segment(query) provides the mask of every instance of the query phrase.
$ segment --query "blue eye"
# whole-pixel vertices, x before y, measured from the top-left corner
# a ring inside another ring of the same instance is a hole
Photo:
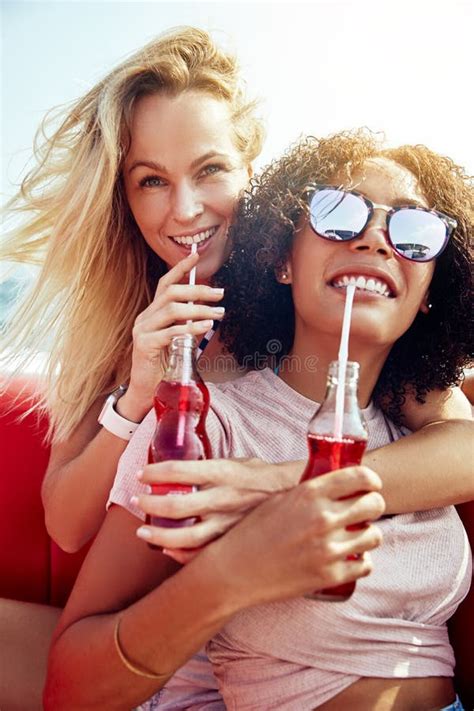
[[[141,179],[139,183],[140,187],[149,187],[151,188],[160,187],[166,184],[163,179],[157,176],[146,176]]]
[[[217,164],[209,164],[203,168],[201,172],[205,175],[213,175],[223,171],[224,169],[225,168],[221,165]]]

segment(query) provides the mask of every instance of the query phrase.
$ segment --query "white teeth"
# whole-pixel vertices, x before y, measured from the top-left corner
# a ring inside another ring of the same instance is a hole
[[[198,244],[208,239],[217,231],[217,227],[213,227],[209,229],[191,236],[181,236],[183,237],[175,236],[177,237],[171,236],[171,239],[177,243],[183,245],[191,245],[194,243]]]
[[[339,288],[345,288],[350,284],[355,285],[357,289],[372,292],[374,292],[386,297],[390,297],[391,293],[386,283],[380,280],[373,278],[368,278],[361,275],[356,277],[352,275],[350,276],[343,275],[332,283],[333,286]]]

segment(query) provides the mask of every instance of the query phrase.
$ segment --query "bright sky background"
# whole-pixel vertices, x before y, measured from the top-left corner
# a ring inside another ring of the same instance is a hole
[[[79,96],[113,65],[164,29],[186,23],[211,30],[219,42],[236,50],[252,93],[262,99],[261,110],[269,130],[264,152],[256,168],[279,154],[303,132],[324,135],[339,129],[365,125],[385,132],[390,143],[420,142],[449,155],[474,173],[474,155],[472,119],[474,3],[451,0],[373,0],[316,0],[312,2],[167,2],[159,0],[144,2],[61,0],[57,2],[2,0],[2,194],[11,192],[29,157],[35,129],[47,109]]]

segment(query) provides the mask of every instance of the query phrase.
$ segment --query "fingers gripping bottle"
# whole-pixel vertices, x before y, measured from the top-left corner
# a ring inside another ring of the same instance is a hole
[[[157,425],[149,447],[148,463],[170,460],[198,460],[211,458],[211,450],[205,427],[205,423],[210,401],[209,392],[196,369],[195,350],[195,339],[188,335],[174,337],[170,345],[169,352],[169,363],[166,371],[154,394],[154,406],[156,413]],[[161,483],[152,486],[152,493],[159,495],[177,495],[186,494],[196,490],[196,486],[174,483]],[[175,519],[147,516],[147,524],[168,527],[178,527],[192,525],[197,518]]]
[[[325,399],[309,423],[308,436],[309,460],[301,478],[302,482],[340,468],[360,464],[367,442],[367,428],[358,404],[357,395],[359,363],[348,361],[346,365],[341,437],[335,437],[336,397],[339,380],[339,361],[332,361],[329,366]],[[316,591],[306,597],[313,599],[332,601],[343,601],[348,599],[355,590],[355,582],[348,582],[333,588]],[[366,525],[362,523],[347,527],[349,530],[356,530]],[[359,556],[357,554],[347,558],[357,560]]]

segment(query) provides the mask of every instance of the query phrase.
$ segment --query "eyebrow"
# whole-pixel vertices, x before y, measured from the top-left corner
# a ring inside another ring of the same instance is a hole
[[[402,199],[397,199],[395,207],[396,206],[411,206],[422,207],[426,209],[429,209],[426,204],[422,204],[424,203],[420,200],[418,200],[411,198],[400,198]]]
[[[410,206],[421,207],[425,209],[430,209],[421,199],[419,200],[413,198],[405,197],[401,197],[394,201],[392,207],[406,206]],[[357,191],[362,195],[368,199],[371,200],[364,192],[358,189]]]
[[[144,160],[136,160],[131,165],[128,171],[129,174],[138,167],[146,167],[157,172],[168,174],[168,171],[165,166],[154,161]],[[190,164],[191,169],[194,169],[211,158],[229,158],[224,154],[219,153],[216,151],[210,151],[196,159]]]
[[[129,174],[133,172],[136,168],[141,167],[146,167],[157,172],[167,172],[166,168],[158,163],[153,161],[143,160],[137,160],[133,162],[128,171]]]
[[[396,200],[396,203],[392,206],[396,207],[401,206],[410,206],[421,207],[425,209],[431,209],[423,202],[423,198],[417,199],[407,197],[403,197]],[[357,184],[350,187],[346,187],[342,184],[337,187],[342,190],[354,190],[370,200],[370,198]]]

